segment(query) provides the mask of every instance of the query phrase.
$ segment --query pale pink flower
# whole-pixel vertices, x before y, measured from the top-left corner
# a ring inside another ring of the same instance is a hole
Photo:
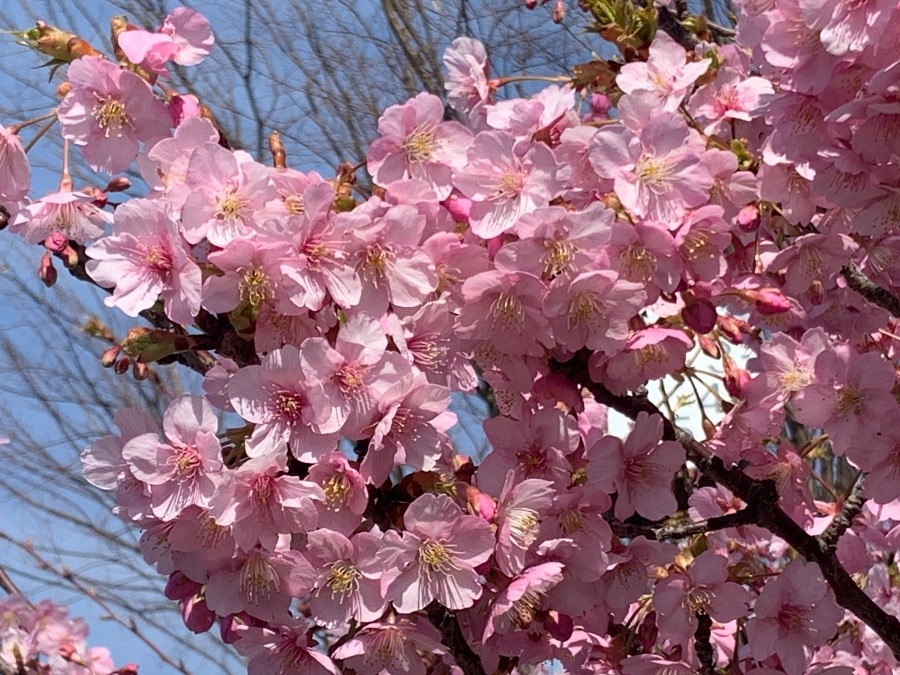
[[[57,109],[63,137],[76,145],[83,146],[84,156],[93,169],[116,173],[126,169],[137,155],[140,141],[149,144],[169,135],[171,117],[165,106],[153,93],[148,83],[139,77],[100,57],[86,56],[76,60],[68,66],[68,79],[73,87]]]
[[[592,482],[583,485],[571,486],[565,492],[556,494],[552,506],[542,521],[540,537],[543,541],[556,540],[568,542],[568,546],[558,546],[555,551],[556,558],[564,563],[569,577],[585,583],[596,581],[607,571],[610,559],[609,553],[613,536],[611,528],[603,517],[613,505],[609,495]]]
[[[462,113],[471,114],[489,100],[491,92],[488,82],[488,59],[483,43],[468,37],[457,37],[443,54],[443,63],[448,72],[445,84],[448,100],[453,108]]]
[[[445,441],[444,433],[456,422],[456,414],[449,412],[450,392],[446,387],[429,383],[423,373],[412,371],[402,376],[382,392],[377,404],[377,409],[380,419],[375,423],[367,453],[360,466],[360,472],[368,482],[379,485],[386,480],[395,465],[402,465],[425,471],[431,471],[440,459]]]
[[[672,482],[675,473],[685,461],[685,452],[681,445],[673,441],[663,441],[663,420],[658,416],[640,412],[632,430],[624,444],[620,439],[610,436],[603,437],[589,449],[588,477],[608,494],[617,493],[614,512],[617,519],[624,520],[636,512],[649,520],[659,520],[672,513],[678,508],[672,489]]]
[[[866,452],[854,454],[854,459],[862,469],[868,471],[865,481],[865,495],[878,504],[887,504],[900,497],[900,439],[894,439],[892,443],[884,449],[878,449],[870,454],[867,447]]]
[[[383,570],[377,559],[381,538],[372,532],[361,532],[349,539],[340,533],[322,529],[308,534],[305,554],[310,562],[319,572],[310,601],[310,613],[319,622],[327,626],[344,626],[350,619],[363,623],[377,620],[383,613],[387,603],[382,597],[380,580]]]
[[[770,272],[778,273],[783,270],[785,282],[783,286],[784,291],[795,296],[801,295],[807,291],[812,283],[817,281],[826,286],[830,286],[834,278],[846,263],[857,246],[848,236],[836,233],[819,234],[815,233],[797,237],[768,263],[767,268]]]
[[[543,302],[544,313],[550,320],[557,343],[568,351],[574,352],[584,347],[593,350],[613,354],[624,344],[629,335],[628,321],[642,309],[646,300],[646,294],[640,285],[619,279],[615,272],[607,270],[586,271],[574,277],[559,277],[552,282]]]
[[[447,650],[441,642],[441,635],[424,617],[416,616],[409,618],[400,617],[390,622],[376,622],[363,626],[353,637],[342,644],[334,651],[334,657],[341,660],[358,675],[381,675],[385,673],[401,675],[426,675],[426,668],[421,655],[440,656],[447,654]]]
[[[728,559],[707,550],[695,558],[685,573],[673,573],[656,583],[653,594],[653,605],[659,616],[657,620],[661,635],[686,647],[697,628],[697,612],[704,612],[717,622],[724,623],[735,620],[745,615],[750,596],[748,592],[738,584],[728,581]]]
[[[194,150],[188,163],[185,184],[189,192],[182,211],[182,227],[185,238],[194,245],[205,238],[216,246],[223,247],[234,239],[253,235],[256,225],[261,225],[266,218],[265,205],[278,197],[269,179],[265,167],[253,161],[247,156],[239,156],[213,143],[207,143]]]
[[[190,256],[178,230],[178,224],[165,201],[134,199],[120,206],[116,209],[114,234],[100,240],[87,249],[87,272],[101,286],[115,289],[112,295],[105,300],[105,304],[117,307],[130,316],[136,316],[162,298],[166,314],[172,321],[185,326],[191,325],[200,308],[201,284],[201,271]]]
[[[166,75],[165,63],[170,60],[181,66],[191,66],[202,62],[210,52],[214,41],[208,20],[197,12],[186,7],[179,7],[170,12],[159,31],[155,33],[139,29],[124,31],[117,36],[117,41],[128,60],[153,72]]]
[[[771,82],[761,77],[745,77],[740,71],[730,68],[720,68],[714,82],[704,85],[691,97],[689,108],[698,119],[707,122],[703,132],[707,134],[720,133],[726,120],[735,120],[750,121],[759,115],[760,110],[774,92]]]
[[[318,517],[315,502],[324,500],[324,493],[318,485],[284,473],[286,468],[286,455],[251,458],[234,471],[227,474],[227,479],[217,492],[211,506],[217,524],[221,526],[233,526],[235,541],[243,550],[248,550],[257,544],[268,550],[274,550],[280,534],[291,534],[308,532],[316,528]]]
[[[565,566],[557,562],[547,562],[528,568],[511,580],[491,604],[489,616],[481,640],[486,641],[496,634],[501,634],[529,628],[539,612],[545,608],[541,606],[546,598],[547,592],[563,580],[563,570]]]
[[[84,476],[91,484],[104,490],[114,490],[122,480],[131,473],[129,465],[122,456],[122,449],[126,443],[135,437],[150,433],[156,434],[158,428],[156,422],[144,412],[129,408],[122,408],[114,414],[113,421],[119,428],[120,434],[110,434],[97,439],[82,452],[81,457]]]
[[[324,494],[324,500],[314,502],[319,514],[319,524],[321,528],[332,530],[348,536],[356,529],[361,522],[368,503],[368,495],[364,479],[358,471],[351,466],[346,456],[340,450],[334,450],[321,456],[316,463],[309,468],[308,479],[321,487]]]
[[[31,176],[30,167],[19,137],[7,127],[0,125],[0,202],[9,203],[17,203],[24,199],[30,188]]]
[[[288,253],[287,247],[244,239],[234,239],[221,250],[210,253],[207,259],[224,274],[208,276],[203,286],[203,306],[212,312],[230,312],[242,304],[253,310],[259,310],[262,304],[277,305],[281,297],[283,304],[293,307],[285,298],[286,294],[283,289],[281,266],[282,258]]]
[[[359,309],[378,317],[388,309],[389,304],[395,307],[419,307],[437,287],[438,279],[434,265],[428,255],[419,247],[426,221],[414,206],[402,204],[391,207],[379,217],[367,223],[358,225],[348,232],[349,243],[344,248],[355,263],[357,273],[363,283],[362,295],[359,301]]]
[[[473,140],[471,132],[457,122],[443,122],[444,105],[438,97],[428,93],[421,93],[404,104],[389,107],[378,121],[379,138],[370,145],[367,157],[367,167],[375,182],[383,186],[404,178],[421,180],[428,184],[439,200],[447,199],[452,189],[452,176],[454,171],[464,168],[466,161],[466,153]]]
[[[787,675],[803,675],[810,661],[813,649],[823,644],[832,637],[845,613],[837,604],[817,565],[794,559],[777,577],[767,583],[755,604],[754,615],[747,624],[748,642],[753,658],[760,660],[774,654],[778,656]]]
[[[272,552],[258,549],[236,555],[227,566],[212,573],[206,585],[207,606],[221,616],[246,612],[251,616],[269,622],[286,622],[289,618],[288,610],[293,598],[303,596],[312,589],[316,578],[316,572],[304,556],[297,551],[287,550]]]
[[[341,675],[341,671],[309,635],[311,624],[304,619],[285,619],[265,627],[249,626],[241,631],[240,636],[234,646],[238,652],[249,659],[246,675]]]
[[[410,613],[422,609],[435,599],[448,609],[456,610],[470,607],[483,591],[474,568],[487,560],[493,552],[494,540],[490,525],[479,517],[464,515],[458,506],[447,496],[428,493],[416,499],[404,513],[405,530],[402,536],[392,529],[386,533],[378,557],[385,570],[382,580],[382,592],[400,613]]]
[[[700,160],[706,145],[697,132],[689,128],[683,118],[674,113],[662,113],[651,118],[643,128],[639,137],[632,131],[622,126],[607,127],[599,130],[593,139],[590,154],[591,163],[600,176],[613,179],[615,191],[623,205],[638,217],[665,222],[670,225],[677,223],[687,208],[700,206],[708,200],[713,179]]]
[[[629,94],[640,91],[649,91],[658,99],[662,109],[671,112],[675,111],[694,82],[705,73],[711,62],[709,58],[689,63],[684,48],[679,45],[665,32],[661,30],[656,32],[656,36],[650,46],[648,61],[633,61],[622,66],[615,82],[624,93]]]
[[[196,149],[207,144],[216,144],[219,139],[219,134],[209,120],[199,118],[186,120],[177,126],[172,137],[164,139],[153,145],[146,154],[141,154],[137,161],[142,178],[156,191],[167,193],[166,197],[177,207],[182,207],[190,191],[183,187],[187,179],[187,173],[190,159]]]
[[[819,31],[818,35],[828,53],[837,56],[843,56],[852,52],[861,52],[876,40],[879,32],[877,26],[896,20],[898,16],[896,3],[889,0],[874,0],[867,2],[849,4],[832,0],[799,0],[799,6],[805,21],[812,30]]]
[[[469,217],[472,232],[484,239],[490,239],[513,228],[521,216],[549,203],[563,189],[563,183],[556,178],[557,164],[551,150],[543,144],[520,141],[510,134],[503,132],[482,132],[476,136],[474,145],[470,152],[468,166],[454,176],[454,185],[473,202]]]
[[[724,211],[722,207],[710,204],[701,207],[689,213],[675,234],[674,244],[682,259],[685,277],[701,281],[712,281],[722,276],[727,268],[724,252],[731,242],[730,227],[723,219]]]
[[[492,128],[510,133],[519,138],[536,137],[554,147],[564,130],[577,125],[578,119],[575,109],[575,92],[571,86],[550,85],[528,99],[513,99],[498,102],[486,107],[486,122]]]
[[[507,474],[506,481],[500,494],[493,519],[497,526],[497,543],[495,557],[497,566],[506,575],[513,576],[524,570],[526,553],[537,540],[542,516],[548,510],[553,498],[552,482],[536,479],[527,479],[515,485],[515,474],[511,469]]]
[[[153,512],[160,519],[171,520],[189,505],[208,507],[218,484],[219,475],[223,469],[221,458],[221,444],[216,436],[218,421],[212,408],[204,398],[184,395],[175,400],[166,411],[163,422],[163,430],[168,442],[161,444],[156,433],[149,433],[134,437],[123,446],[122,455],[136,478],[149,485]]]
[[[336,448],[338,439],[337,432],[340,428],[340,421],[332,416],[330,400],[326,397],[322,383],[323,372],[317,371],[326,364],[316,364],[317,369],[304,367],[301,351],[290,344],[267,355],[261,365],[244,367],[233,375],[228,386],[231,402],[237,412],[245,419],[257,425],[246,444],[247,455],[253,457],[282,452],[286,446],[299,460],[311,462],[324,453]]]
[[[10,226],[10,230],[19,234],[29,243],[38,243],[57,232],[61,234],[67,239],[81,243],[101,237],[104,233],[105,227],[113,222],[113,216],[97,207],[92,197],[84,193],[64,190],[46,195],[19,210]]]

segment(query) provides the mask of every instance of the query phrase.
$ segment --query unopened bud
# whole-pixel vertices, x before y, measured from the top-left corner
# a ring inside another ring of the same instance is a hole
[[[63,98],[70,92],[72,88],[72,84],[67,81],[61,83],[57,88],[56,93],[57,97]]]
[[[462,194],[454,193],[441,203],[457,223],[467,223],[473,202]]]
[[[131,187],[131,181],[126,177],[120,176],[112,179],[104,189],[104,192],[119,192],[127,190]]]
[[[116,670],[111,673],[111,675],[138,675],[139,669],[138,663],[130,662]]]
[[[68,239],[62,232],[55,231],[44,240],[43,244],[45,248],[54,253],[62,253],[68,245]]]
[[[791,309],[791,305],[788,299],[780,290],[773,288],[766,288],[755,292],[753,299],[757,310],[762,314],[768,315],[785,313]]]
[[[496,510],[496,505],[493,499],[473,486],[470,485],[466,487],[466,499],[469,512],[489,522],[494,517]]]
[[[724,356],[724,385],[728,393],[733,397],[738,399],[743,398],[744,391],[746,386],[750,381],[750,375],[748,371],[739,367],[730,357]]]
[[[85,40],[74,34],[41,21],[37,21],[35,27],[26,31],[17,32],[14,34],[23,39],[26,45],[40,52],[49,56],[55,61],[67,63],[84,56],[95,56],[102,57],[101,53],[96,50]]]
[[[268,138],[268,145],[273,158],[273,166],[276,168],[286,168],[286,153],[278,131],[273,131]]]
[[[704,354],[714,359],[718,359],[720,355],[720,350],[718,344],[707,336],[702,334],[698,334],[697,337],[699,345]]]
[[[129,330],[121,344],[124,351],[131,357],[144,363],[150,363],[166,357],[176,352],[175,343],[179,337],[167,331],[140,327],[136,327]]]
[[[824,288],[822,282],[819,280],[814,280],[811,284],[807,292],[807,295],[810,301],[814,305],[821,305],[824,300]]]
[[[128,371],[130,364],[130,360],[127,356],[123,356],[122,358],[115,363],[114,370],[116,374],[121,375]]]
[[[563,0],[557,0],[553,10],[551,16],[552,21],[557,24],[562,22],[565,16],[565,9],[564,5]]]
[[[133,378],[137,381],[142,381],[148,378],[150,373],[149,367],[144,363],[138,361],[134,361],[132,369],[132,374]]]
[[[101,354],[100,359],[101,365],[106,368],[114,366],[118,357],[121,352],[121,347],[118,345],[113,345],[107,349]]]
[[[741,329],[741,322],[733,317],[721,315],[717,317],[717,326],[719,330],[730,341],[735,344],[741,344],[743,340],[743,332]]]
[[[707,440],[711,439],[715,436],[716,432],[716,427],[708,418],[704,418],[701,423],[704,432]]]
[[[77,266],[79,259],[77,251],[72,246],[67,246],[58,254],[64,264],[68,269],[72,269]]]
[[[752,232],[756,230],[760,223],[760,216],[758,208],[754,205],[747,205],[740,210],[736,217],[737,224],[742,231],[747,232]]]
[[[49,252],[45,252],[40,261],[38,272],[38,276],[45,286],[52,287],[57,281],[58,275]]]
[[[698,333],[703,334],[709,333],[716,325],[717,314],[716,309],[712,302],[705,298],[700,298],[692,297],[685,300],[685,306],[681,312],[682,319],[687,326]]]

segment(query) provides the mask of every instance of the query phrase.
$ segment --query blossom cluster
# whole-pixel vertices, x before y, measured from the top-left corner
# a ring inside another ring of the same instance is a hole
[[[88,628],[83,619],[70,619],[66,608],[46,600],[33,604],[21,596],[11,595],[0,603],[0,660],[5,672],[63,675],[136,675],[139,667],[132,663],[119,668],[114,665],[109,650],[104,647],[86,647]]]
[[[721,414],[713,423],[704,409],[708,447],[724,465],[776,483],[780,505],[807,534],[822,533],[841,505],[813,498],[811,456],[822,445],[865,475],[865,510],[836,544],[844,569],[868,574],[867,594],[896,609],[891,573],[900,517],[900,435],[897,430],[896,318],[849,287],[846,270],[865,275],[888,293],[900,291],[899,63],[891,51],[900,11],[884,3],[775,2],[742,4],[738,44],[686,49],[660,29],[641,59],[621,65],[610,92],[588,95],[569,85],[547,87],[528,98],[499,100],[484,46],[468,37],[455,40],[445,55],[451,121],[439,96],[425,92],[384,112],[365,163],[376,189],[357,201],[347,172],[329,180],[228,150],[214,125],[185,96],[159,101],[150,83],[166,75],[165,63],[196,64],[212,45],[207,23],[189,10],[176,10],[160,31],[127,30],[117,38],[131,69],[97,56],[83,56],[68,67],[69,91],[57,111],[64,136],[94,169],[121,172],[135,160],[149,191],[109,212],[90,193],[65,190],[25,203],[23,155],[15,135],[6,134],[0,196],[14,215],[12,228],[31,242],[87,244],[87,274],[111,292],[106,303],[134,317],[154,307],[185,330],[227,330],[200,395],[173,400],[160,425],[143,412],[127,409],[116,415],[119,432],[95,441],[83,454],[87,479],[116,492],[118,514],[142,529],[143,556],[169,579],[167,596],[180,602],[187,628],[202,633],[218,622],[224,639],[249,658],[250,673],[458,673],[460,655],[430,620],[435,606],[450,611],[487,673],[560,661],[571,673],[699,672],[703,639],[710,645],[712,666],[736,673],[888,673],[898,666],[893,654],[859,619],[843,611],[816,564],[793,558],[786,543],[751,523],[666,542],[645,524],[721,518],[748,506],[725,487],[703,481],[661,411],[640,410],[627,434],[612,434],[606,408],[588,395],[589,381],[613,399],[638,398],[666,377],[703,383],[694,360],[701,351],[722,369]],[[451,394],[489,391],[498,413],[483,424],[491,451],[478,465],[453,451]],[[786,429],[793,423],[815,431],[804,447]],[[584,357],[587,379],[575,381],[563,373]],[[755,356],[742,364],[731,357],[738,345]]]

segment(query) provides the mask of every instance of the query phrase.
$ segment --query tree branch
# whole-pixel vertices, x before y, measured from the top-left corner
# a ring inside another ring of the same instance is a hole
[[[843,268],[841,273],[850,288],[872,303],[888,311],[895,318],[900,318],[900,299],[892,293],[874,283],[852,262]]]
[[[633,525],[614,521],[609,524],[617,535],[629,537],[643,536],[648,539],[655,540],[678,539],[713,531],[755,523],[758,519],[758,514],[755,507],[748,507],[737,512],[698,521],[666,521],[662,525],[652,526],[645,526]]]

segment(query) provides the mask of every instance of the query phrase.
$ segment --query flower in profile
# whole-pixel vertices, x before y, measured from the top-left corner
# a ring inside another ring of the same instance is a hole
[[[753,658],[760,661],[775,653],[778,657],[786,675],[801,675],[806,672],[814,649],[832,637],[845,613],[836,603],[830,589],[824,580],[818,566],[798,559],[789,563],[779,575],[767,583],[755,603],[754,615],[747,624],[748,642]]]
[[[148,83],[138,76],[100,57],[86,56],[72,62],[68,70],[68,78],[72,88],[57,109],[63,137],[76,145],[83,146],[84,156],[93,169],[114,173],[125,170],[137,155],[140,141],[148,145],[169,135],[171,117],[166,107],[153,93]]]
[[[402,536],[392,529],[385,534],[378,558],[385,572],[382,577],[382,592],[400,613],[411,613],[422,609],[435,599],[448,609],[456,610],[471,607],[481,594],[482,587],[474,568],[487,560],[493,552],[494,540],[490,525],[479,517],[465,515],[453,500],[445,495],[427,493],[417,499],[409,506],[404,515],[405,530]]]
[[[517,628],[523,630],[529,627],[542,607],[547,592],[562,581],[564,565],[558,562],[547,562],[528,568],[512,580],[500,593],[491,605],[489,616],[482,639],[486,641],[496,633],[506,633]]]
[[[90,259],[86,265],[87,272],[102,287],[115,289],[112,295],[105,300],[105,304],[117,307],[130,316],[136,316],[142,311],[151,307],[159,297],[163,298],[166,315],[176,323],[189,326],[200,309],[202,279],[200,269],[189,255],[178,231],[178,225],[168,205],[161,200],[134,199],[118,207],[115,216],[115,232],[92,245],[86,252]]]
[[[154,32],[138,29],[124,31],[117,36],[118,45],[131,63],[138,64],[155,73],[166,75],[165,62],[172,61],[181,66],[189,66],[198,64],[208,56],[214,42],[214,38],[208,21],[204,16],[193,10],[186,7],[178,7],[169,13],[159,31]]]
[[[105,227],[113,222],[113,217],[96,206],[92,197],[84,193],[62,190],[44,196],[21,209],[17,214],[10,226],[10,230],[19,234],[29,243],[38,243],[57,232],[63,235],[66,239],[82,243],[103,236]]]
[[[525,555],[538,538],[542,515],[548,510],[553,498],[552,482],[538,479],[527,479],[515,484],[515,472],[510,469],[498,501],[494,520],[498,527],[497,536],[496,561],[499,569],[509,576],[519,573],[525,566]]]
[[[0,202],[9,203],[16,203],[24,199],[30,188],[31,177],[29,164],[20,140],[13,129],[0,125]]]
[[[491,92],[488,80],[488,59],[483,43],[468,37],[457,37],[444,53],[443,62],[448,74],[445,83],[448,100],[454,109],[465,114],[471,114],[488,102]]]

